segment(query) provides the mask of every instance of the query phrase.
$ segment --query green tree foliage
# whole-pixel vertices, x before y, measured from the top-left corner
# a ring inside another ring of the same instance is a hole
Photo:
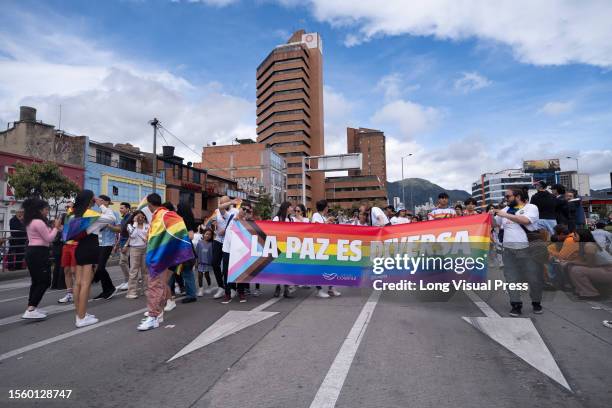
[[[255,214],[262,220],[269,220],[272,218],[273,206],[272,198],[270,194],[260,194],[259,199],[254,206]]]
[[[14,190],[16,199],[24,199],[30,197],[37,197],[48,201],[54,210],[57,217],[58,208],[79,191],[79,186],[68,178],[62,174],[61,170],[57,164],[50,162],[28,164],[16,163],[14,172],[8,176],[8,183]]]

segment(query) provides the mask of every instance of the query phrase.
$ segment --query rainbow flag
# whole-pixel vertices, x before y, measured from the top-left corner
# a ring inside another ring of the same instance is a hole
[[[193,247],[185,224],[182,218],[177,214],[164,208],[160,208],[153,214],[149,229],[146,256],[146,262],[151,276],[155,277],[170,267],[178,265],[194,258]]]
[[[63,241],[78,240],[82,238],[86,235],[86,230],[99,218],[101,214],[91,209],[87,209],[82,217],[76,217],[70,213],[65,219],[62,237]]]
[[[417,281],[445,282],[462,279],[471,282],[482,282],[486,277],[490,242],[491,218],[488,214],[474,216],[380,227],[327,224],[295,223],[284,223],[264,221],[236,221],[232,223],[231,247],[228,276],[228,282],[275,284],[357,286],[367,285],[379,278],[386,282]],[[374,269],[375,264],[388,259],[393,260],[398,254],[402,259],[405,255],[417,262],[412,270],[407,270],[402,266],[385,266],[384,271]]]

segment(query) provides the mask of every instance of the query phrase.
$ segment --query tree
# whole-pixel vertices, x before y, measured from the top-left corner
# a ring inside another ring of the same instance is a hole
[[[259,198],[254,207],[255,213],[259,216],[261,220],[269,220],[272,218],[272,214],[273,210],[272,211],[273,204],[271,195],[267,193],[263,194],[259,194]]]
[[[56,218],[60,206],[66,202],[79,191],[79,186],[68,178],[62,174],[61,170],[57,164],[50,162],[44,162],[42,163],[34,163],[26,165],[22,163],[16,163],[14,172],[8,176],[8,183],[14,190],[16,199],[23,199],[31,197],[37,197],[48,201],[54,211]]]

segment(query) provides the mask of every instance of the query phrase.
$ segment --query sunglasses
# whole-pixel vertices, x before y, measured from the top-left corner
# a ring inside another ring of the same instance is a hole
[[[246,212],[246,213],[250,213],[253,211],[249,208],[242,207],[242,210]]]
[[[301,213],[303,212],[299,209],[296,209],[295,212],[297,213]]]

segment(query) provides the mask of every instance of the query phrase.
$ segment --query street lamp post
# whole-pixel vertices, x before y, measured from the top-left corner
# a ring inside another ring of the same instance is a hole
[[[578,188],[578,195],[580,195],[581,185],[580,187],[580,183],[579,164],[578,157],[566,156],[567,159],[572,159],[576,161],[577,182]]]
[[[402,170],[401,168],[402,180],[402,202],[406,207],[405,200],[405,192],[404,173],[404,158],[411,156],[412,156],[412,153],[409,154],[402,157],[401,158],[401,162]],[[411,206],[412,204],[412,186],[411,188]]]

